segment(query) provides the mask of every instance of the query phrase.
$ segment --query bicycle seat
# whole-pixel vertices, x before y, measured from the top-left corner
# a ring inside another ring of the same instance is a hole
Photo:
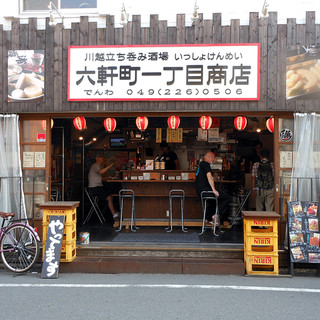
[[[3,212],[0,211],[0,217],[4,218],[13,217],[15,216],[15,213],[11,213]]]

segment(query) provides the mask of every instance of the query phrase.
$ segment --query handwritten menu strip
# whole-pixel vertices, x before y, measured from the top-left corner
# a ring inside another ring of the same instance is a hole
[[[34,167],[34,152],[23,152],[23,167],[26,168],[30,168]]]
[[[59,270],[60,259],[62,244],[63,234],[65,219],[65,215],[51,215],[49,221],[46,241],[44,261],[43,262],[41,278],[54,278],[52,279],[58,278]]]
[[[300,201],[288,201],[288,217],[289,233],[290,255],[291,262],[308,263],[320,263],[320,235],[319,222],[320,218],[318,210],[318,202]]]

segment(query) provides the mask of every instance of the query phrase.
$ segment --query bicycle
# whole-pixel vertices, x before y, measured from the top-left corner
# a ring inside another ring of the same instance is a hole
[[[36,262],[39,256],[40,251],[40,247],[39,245],[40,239],[35,229],[21,220],[10,221],[16,214],[13,213],[0,212],[0,215],[3,219],[0,229],[0,252],[2,261],[7,269],[16,273],[23,273],[29,270]],[[7,226],[4,225],[9,221]]]

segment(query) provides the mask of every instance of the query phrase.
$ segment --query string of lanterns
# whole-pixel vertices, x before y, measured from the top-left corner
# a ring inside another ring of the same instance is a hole
[[[246,127],[248,122],[246,117],[242,116],[237,116],[234,120],[234,127],[239,131],[243,131]],[[136,117],[136,125],[139,130],[143,132],[147,129],[149,122],[147,117],[143,116]],[[169,129],[175,130],[179,128],[180,124],[180,117],[175,115],[168,117],[167,121]],[[209,116],[201,116],[199,119],[199,124],[202,129],[207,130],[212,126],[213,119]],[[116,129],[117,121],[113,118],[106,118],[103,123],[105,128],[107,132],[111,133]],[[79,116],[73,119],[73,124],[76,129],[82,131],[86,129],[86,121],[84,117]],[[268,130],[272,133],[274,132],[274,118],[272,115],[266,122],[266,126]],[[51,126],[53,126],[53,120],[51,120]],[[42,122],[43,128],[46,123]]]

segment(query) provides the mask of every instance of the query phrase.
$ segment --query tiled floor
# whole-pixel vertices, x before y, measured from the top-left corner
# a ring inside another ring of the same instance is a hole
[[[199,237],[200,243],[207,243],[205,244],[216,243],[218,244],[223,243],[228,243],[239,244],[243,243],[243,230],[242,225],[235,225],[230,229],[224,229],[224,233],[220,234],[218,237],[214,236],[212,230],[208,229]],[[94,223],[89,223],[83,226],[82,225],[78,226],[78,233],[85,232],[90,232],[90,242],[111,242],[118,234],[114,228],[110,225],[106,224],[101,225],[93,222]],[[167,234],[165,228],[161,227],[142,227],[137,231],[139,235],[144,234],[150,235],[151,234]],[[193,228],[188,228],[188,233],[200,233],[200,228],[191,227]],[[181,228],[174,228],[172,233],[182,233]],[[132,231],[123,229],[121,232],[124,233],[132,233]]]

